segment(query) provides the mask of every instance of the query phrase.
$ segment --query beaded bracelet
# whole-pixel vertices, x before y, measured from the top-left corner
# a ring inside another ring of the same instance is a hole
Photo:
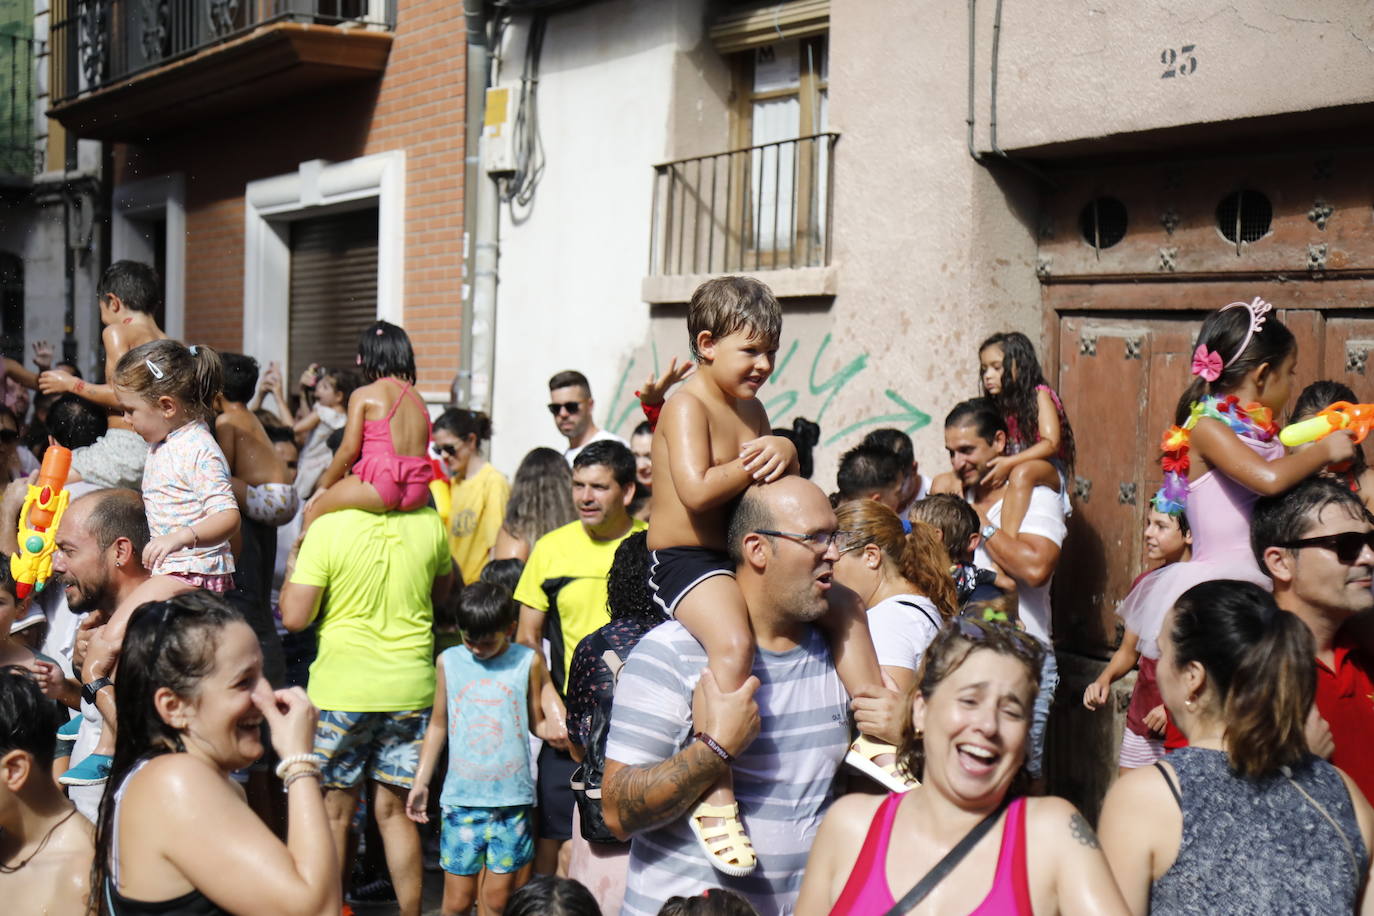
[[[284,778],[288,769],[292,766],[299,763],[308,763],[318,768],[319,764],[319,758],[312,752],[288,756],[280,761],[275,770],[275,774],[279,780]]]
[[[710,736],[704,732],[697,732],[694,736],[696,740],[700,741],[704,744],[713,752],[728,764],[733,762],[733,756],[722,746]]]
[[[323,772],[317,767],[311,768],[298,771],[291,774],[283,781],[283,792],[287,791],[292,783],[300,779],[309,777],[320,778]]]

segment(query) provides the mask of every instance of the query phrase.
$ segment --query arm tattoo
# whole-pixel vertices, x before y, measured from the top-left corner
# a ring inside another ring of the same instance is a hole
[[[622,829],[627,833],[634,833],[676,820],[694,805],[719,776],[724,764],[718,757],[696,742],[677,754],[658,764],[646,766],[628,766],[618,771],[604,788],[603,799],[615,806]]]
[[[1075,839],[1082,845],[1092,849],[1101,849],[1100,843],[1093,829],[1081,813],[1075,811],[1071,816],[1069,822],[1070,831]]]

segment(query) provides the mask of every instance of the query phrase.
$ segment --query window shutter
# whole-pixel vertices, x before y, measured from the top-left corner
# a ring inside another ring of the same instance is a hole
[[[291,223],[291,244],[288,384],[292,385],[310,363],[336,368],[354,368],[359,334],[377,317],[378,210],[367,209]]]
[[[758,5],[722,15],[710,29],[711,41],[722,55],[753,49],[787,39],[807,38],[828,33],[830,0],[792,0],[787,2]]]

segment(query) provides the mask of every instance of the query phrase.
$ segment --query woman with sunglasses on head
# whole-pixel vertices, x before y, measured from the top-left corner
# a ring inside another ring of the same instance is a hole
[[[805,871],[796,916],[883,916],[891,911],[920,914],[1114,914],[1127,912],[1090,825],[1071,804],[1056,797],[1021,797],[1031,718],[1044,652],[1036,640],[1009,626],[961,616],[948,622],[927,649],[919,677],[911,692],[911,723],[899,757],[904,770],[922,781],[917,789],[887,796],[849,795],[834,803],[820,828]]]
[[[439,453],[449,478],[447,482],[437,481],[433,486],[448,487],[447,513],[441,513],[449,534],[450,550],[466,584],[476,582],[488,561],[501,529],[511,489],[509,481],[484,458],[481,452],[482,445],[491,438],[491,421],[485,413],[459,408],[446,409],[434,422],[432,437],[435,450]]]
[[[206,591],[196,591],[141,606],[128,623],[115,693],[120,725],[108,792],[100,805],[91,885],[113,916],[152,914],[302,914],[336,916],[340,911],[340,873],[320,786],[320,768],[312,752],[317,712],[299,687],[273,692],[262,674],[262,656],[254,632],[235,609]],[[251,810],[230,774],[256,761],[264,752],[260,729],[264,721],[269,728],[287,798],[288,826],[285,845]]]
[[[1243,581],[1221,580],[1196,585],[1183,594],[1163,622],[1157,678],[1164,703],[1190,744],[1152,766],[1135,770],[1120,778],[1106,797],[1101,820],[1103,843],[1119,884],[1133,913],[1254,913],[1313,914],[1374,912],[1374,900],[1367,892],[1370,842],[1374,840],[1374,812],[1347,775],[1311,754],[1303,732],[1315,695],[1315,646],[1310,632],[1300,618],[1279,609],[1265,589]]]

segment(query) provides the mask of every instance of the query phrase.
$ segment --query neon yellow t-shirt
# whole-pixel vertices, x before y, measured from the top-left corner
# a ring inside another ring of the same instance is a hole
[[[501,528],[510,492],[510,485],[506,478],[488,462],[476,474],[457,483],[450,483],[451,491],[449,515],[445,520],[448,530],[450,551],[461,572],[464,583],[473,583],[479,580]]]
[[[551,672],[560,690],[564,689],[574,649],[582,638],[609,622],[607,577],[619,543],[633,533],[647,528],[647,523],[636,519],[621,538],[605,541],[592,540],[579,520],[548,532],[535,543],[514,594],[517,602],[552,616],[546,622],[544,633],[550,640]]]
[[[290,581],[326,589],[318,617],[318,655],[310,670],[308,693],[314,705],[324,710],[358,712],[416,710],[431,706],[435,689],[431,593],[434,579],[452,569],[444,527],[434,509],[422,508],[414,511],[379,514],[353,509],[330,512],[314,521],[302,546]]]

